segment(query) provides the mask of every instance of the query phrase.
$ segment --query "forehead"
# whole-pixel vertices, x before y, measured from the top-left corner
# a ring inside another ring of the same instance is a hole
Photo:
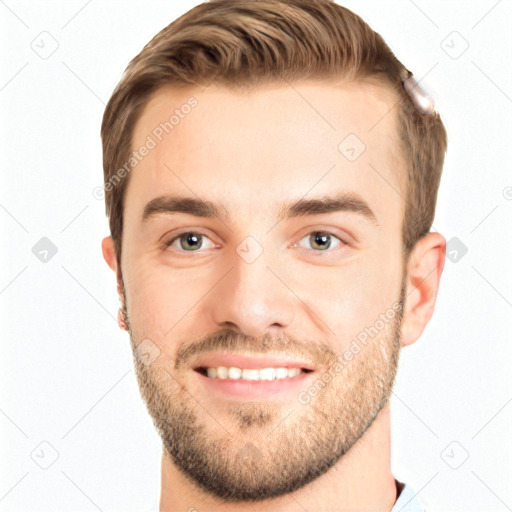
[[[146,155],[137,160],[131,172],[125,198],[125,222],[140,222],[145,204],[159,195],[180,193],[223,202],[238,215],[246,214],[248,218],[261,213],[262,202],[278,206],[286,201],[308,196],[318,196],[340,191],[357,191],[379,210],[385,210],[389,202],[399,203],[404,193],[402,183],[403,164],[397,135],[395,99],[389,90],[372,84],[303,82],[260,87],[244,94],[219,86],[181,88],[163,87],[152,96],[135,125],[132,136],[132,150]]]

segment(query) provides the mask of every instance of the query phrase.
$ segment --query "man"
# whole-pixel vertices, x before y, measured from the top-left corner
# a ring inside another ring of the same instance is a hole
[[[140,391],[163,444],[160,511],[399,511],[421,510],[414,490],[395,479],[390,470],[390,399],[401,348],[417,341],[432,316],[444,262],[445,238],[431,228],[447,142],[441,117],[380,36],[355,14],[331,1],[212,1],[196,6],[158,33],[130,63],[107,106],[102,125],[106,201],[111,233],[101,244],[105,260],[116,273],[120,300],[119,325],[129,332]]]

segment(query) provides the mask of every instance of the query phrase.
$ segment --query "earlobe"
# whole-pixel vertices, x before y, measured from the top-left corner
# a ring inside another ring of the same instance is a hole
[[[446,240],[442,235],[436,232],[431,232],[418,241],[411,254],[407,266],[407,287],[404,316],[402,326],[402,346],[406,346],[415,342],[421,335],[433,315],[442,272],[444,267],[446,247]]]

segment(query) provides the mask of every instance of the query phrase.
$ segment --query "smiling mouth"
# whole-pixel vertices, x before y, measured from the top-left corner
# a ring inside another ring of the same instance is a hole
[[[269,381],[294,378],[301,374],[314,372],[309,368],[288,367],[250,368],[228,367],[224,366],[212,367],[199,366],[193,370],[204,376],[212,379],[229,380],[254,381]]]

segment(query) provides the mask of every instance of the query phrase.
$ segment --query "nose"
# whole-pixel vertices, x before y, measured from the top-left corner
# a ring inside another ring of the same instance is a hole
[[[294,310],[297,306],[297,296],[286,286],[286,277],[281,276],[285,271],[282,265],[271,263],[265,257],[265,253],[261,254],[255,261],[249,262],[242,257],[235,253],[231,261],[231,269],[216,287],[216,293],[211,295],[211,309],[213,320],[220,328],[230,328],[235,329],[248,336],[258,337],[267,334],[277,335],[291,326],[294,318]]]

